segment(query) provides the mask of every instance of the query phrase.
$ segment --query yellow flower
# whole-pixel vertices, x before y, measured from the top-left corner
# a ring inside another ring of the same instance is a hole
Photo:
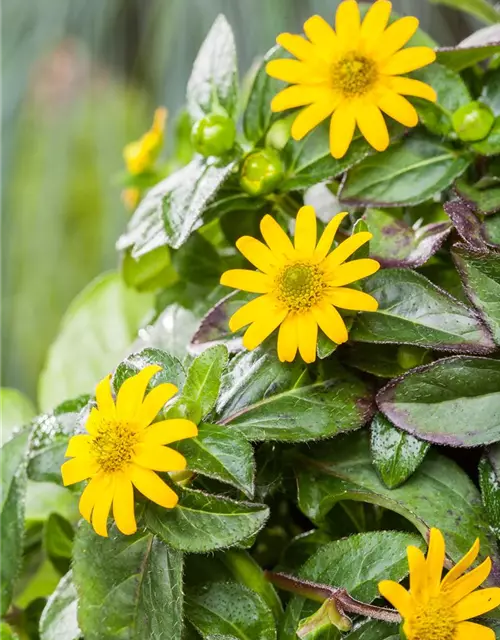
[[[349,147],[357,125],[365,138],[376,150],[383,151],[389,146],[389,135],[382,112],[408,127],[415,127],[418,122],[417,111],[403,95],[415,96],[436,102],[436,93],[428,84],[401,76],[435,61],[435,53],[431,48],[420,46],[401,50],[418,28],[419,20],[413,17],[403,17],[387,27],[392,6],[388,0],[378,0],[372,5],[361,24],[359,7],[355,0],[344,0],[337,9],[335,30],[322,18],[315,14],[304,23],[304,30],[308,39],[288,33],[279,35],[276,41],[298,59],[282,59],[270,61],[267,66],[268,74],[293,85],[278,93],[271,102],[271,110],[277,112],[308,105],[296,118],[290,131],[294,140],[300,140],[321,122],[331,115],[330,136],[331,154],[336,158],[343,158]]]
[[[163,145],[165,128],[167,117],[167,111],[163,106],[155,111],[152,128],[138,140],[126,145],[123,152],[124,159],[129,173],[136,175],[144,172],[150,170],[153,166]]]
[[[61,470],[65,486],[90,478],[79,502],[80,513],[94,528],[99,535],[107,537],[107,521],[111,506],[118,529],[125,534],[133,534],[136,530],[133,486],[147,498],[166,508],[174,508],[179,498],[175,493],[154,471],[170,472],[185,470],[187,461],[181,454],[164,445],[197,435],[197,426],[187,419],[171,419],[151,424],[164,404],[178,392],[174,384],[162,383],[155,387],[144,397],[149,381],[162,368],[151,364],[123,383],[114,402],[111,392],[109,375],[96,386],[97,408],[93,408],[86,423],[87,434],[76,435],[71,438],[65,455],[71,459],[63,464]]]
[[[489,611],[500,605],[500,588],[488,588],[475,591],[486,579],[490,573],[492,564],[489,557],[482,564],[468,573],[465,573],[477,558],[479,551],[479,539],[475,542],[470,551],[441,580],[445,556],[445,544],[441,531],[431,528],[428,554],[426,559],[418,548],[412,546],[408,547],[408,558],[410,573],[410,587],[409,592],[401,585],[392,581],[384,581],[379,584],[380,593],[396,608],[404,619],[404,632],[408,640],[496,640],[494,631],[484,626],[468,621]]]
[[[349,237],[329,254],[337,229],[347,213],[339,213],[328,223],[317,245],[316,215],[313,206],[304,206],[299,210],[296,221],[294,246],[279,224],[269,214],[262,219],[260,229],[267,246],[255,238],[244,236],[237,241],[236,246],[243,255],[261,271],[256,272],[242,269],[229,270],[222,275],[221,284],[238,289],[263,295],[246,304],[231,317],[229,327],[234,332],[250,324],[243,337],[243,345],[250,350],[256,348],[280,325],[278,340],[278,357],[283,362],[293,362],[298,349],[304,361],[311,364],[316,358],[318,327],[333,341],[340,344],[349,339],[346,326],[336,307],[350,310],[377,311],[378,303],[371,295],[344,286],[376,272],[380,265],[373,259],[360,259],[344,263],[352,254],[373,236],[367,232],[361,232]]]
[[[125,206],[129,210],[134,210],[137,206],[140,200],[141,191],[137,188],[130,187],[123,190],[121,194],[122,200]]]

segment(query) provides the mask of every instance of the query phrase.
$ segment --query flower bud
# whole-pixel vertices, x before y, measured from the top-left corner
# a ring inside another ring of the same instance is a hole
[[[224,114],[212,113],[197,121],[192,128],[192,143],[197,152],[207,157],[212,156],[218,157],[224,155],[233,148],[236,136],[236,128],[234,122],[231,118]]]
[[[243,162],[240,175],[240,184],[244,191],[253,196],[268,194],[275,190],[283,179],[284,175],[284,167],[282,161],[278,152],[271,148],[264,148],[266,149],[257,150],[249,154]]]
[[[453,114],[452,121],[454,129],[460,140],[467,142],[474,142],[484,139],[489,133],[494,123],[495,117],[490,107],[478,101],[474,101],[461,107]]]

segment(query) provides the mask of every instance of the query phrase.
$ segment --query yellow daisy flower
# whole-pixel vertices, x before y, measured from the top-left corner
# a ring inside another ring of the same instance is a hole
[[[356,250],[371,239],[372,233],[361,232],[349,237],[329,254],[337,229],[347,213],[339,213],[328,223],[317,245],[317,226],[315,210],[310,206],[304,206],[299,210],[296,221],[294,246],[279,224],[268,214],[261,220],[260,229],[267,246],[253,237],[245,236],[237,240],[236,247],[259,271],[241,269],[229,270],[222,275],[221,284],[237,289],[260,294],[264,294],[248,303],[236,312],[229,321],[229,329],[234,332],[250,324],[243,337],[243,345],[250,350],[256,348],[280,325],[277,349],[281,362],[293,362],[298,349],[304,361],[311,364],[316,358],[318,327],[333,341],[339,344],[348,340],[348,333],[344,322],[336,307],[349,310],[376,311],[379,305],[371,295],[344,286],[376,272],[380,265],[374,259],[360,259],[344,263]]]
[[[441,579],[445,558],[445,544],[443,536],[439,530],[431,528],[428,554],[426,559],[418,547],[408,546],[408,558],[410,573],[410,591],[394,581],[384,581],[379,584],[380,593],[399,611],[404,620],[403,630],[408,640],[496,640],[494,630],[468,620],[482,615],[500,605],[500,588],[496,587],[476,590],[488,577],[492,566],[491,559],[487,558],[482,564],[468,573],[464,573],[474,564],[479,552],[479,539],[475,542],[470,551]]]
[[[164,134],[167,117],[167,110],[163,107],[156,109],[154,116],[153,124],[150,130],[143,135],[140,139],[126,145],[123,152],[123,156],[128,170],[132,175],[140,174],[151,169],[155,162],[162,147],[164,139]]]
[[[266,67],[268,75],[294,85],[278,93],[271,102],[271,109],[275,112],[305,106],[292,125],[291,134],[295,140],[300,140],[327,117],[331,116],[330,135],[331,154],[336,158],[342,158],[349,148],[357,125],[369,144],[378,151],[384,151],[389,146],[389,135],[382,112],[408,127],[415,127],[418,122],[417,112],[410,102],[402,96],[408,95],[436,101],[436,93],[428,84],[401,75],[432,63],[437,56],[431,48],[422,46],[402,49],[418,29],[419,20],[414,17],[403,17],[387,27],[392,7],[388,0],[378,0],[371,6],[362,23],[358,3],[354,0],[344,0],[338,7],[334,29],[318,14],[309,18],[303,26],[307,38],[287,33],[279,35],[276,41],[298,59],[271,60]]]
[[[179,390],[171,383],[159,384],[145,396],[149,381],[162,368],[151,364],[123,383],[114,402],[111,390],[109,375],[96,386],[97,408],[92,409],[86,423],[87,434],[79,434],[71,437],[65,456],[72,458],[61,466],[63,482],[65,486],[90,478],[79,502],[80,513],[94,528],[99,535],[107,537],[107,522],[111,506],[118,529],[125,534],[133,534],[137,529],[134,511],[134,487],[147,498],[166,508],[174,508],[178,501],[178,496],[154,471],[171,472],[185,470],[187,461],[180,453],[164,445],[197,435],[197,426],[187,419],[171,419],[151,424],[160,410]]]

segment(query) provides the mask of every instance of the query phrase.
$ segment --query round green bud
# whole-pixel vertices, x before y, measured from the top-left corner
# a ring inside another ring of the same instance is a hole
[[[196,424],[200,423],[202,416],[200,407],[198,403],[182,398],[180,398],[177,402],[168,409],[166,415],[166,419],[174,419],[181,418],[190,420]]]
[[[244,191],[253,196],[269,194],[276,189],[284,177],[284,167],[282,161],[278,152],[271,148],[267,148],[251,152],[244,160],[241,168],[240,177],[240,185]]]
[[[398,348],[397,357],[397,361],[400,367],[406,370],[414,368],[427,363],[431,361],[430,352],[423,348],[417,346],[407,345],[402,345]]]
[[[489,133],[494,123],[495,117],[489,106],[477,101],[473,101],[468,104],[461,107],[453,114],[452,121],[454,129],[460,140],[467,142],[474,142],[484,139]]]
[[[196,122],[192,129],[192,142],[194,147],[197,152],[205,156],[221,156],[227,153],[233,148],[236,137],[236,129],[234,121],[226,115],[213,113],[206,116]]]

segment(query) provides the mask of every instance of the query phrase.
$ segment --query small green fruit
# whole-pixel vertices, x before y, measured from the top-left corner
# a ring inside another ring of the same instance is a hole
[[[454,129],[461,141],[474,142],[484,139],[489,133],[494,123],[495,117],[489,106],[477,101],[473,101],[468,104],[461,107],[453,114],[452,121]]]
[[[284,167],[282,161],[278,152],[271,148],[266,148],[250,153],[244,160],[241,168],[240,179],[240,184],[244,191],[253,196],[268,194],[275,190],[283,179],[284,175]]]
[[[234,146],[236,135],[236,128],[233,120],[226,115],[213,113],[206,116],[196,122],[192,129],[192,142],[194,147],[197,152],[205,156],[222,156],[230,151]]]

